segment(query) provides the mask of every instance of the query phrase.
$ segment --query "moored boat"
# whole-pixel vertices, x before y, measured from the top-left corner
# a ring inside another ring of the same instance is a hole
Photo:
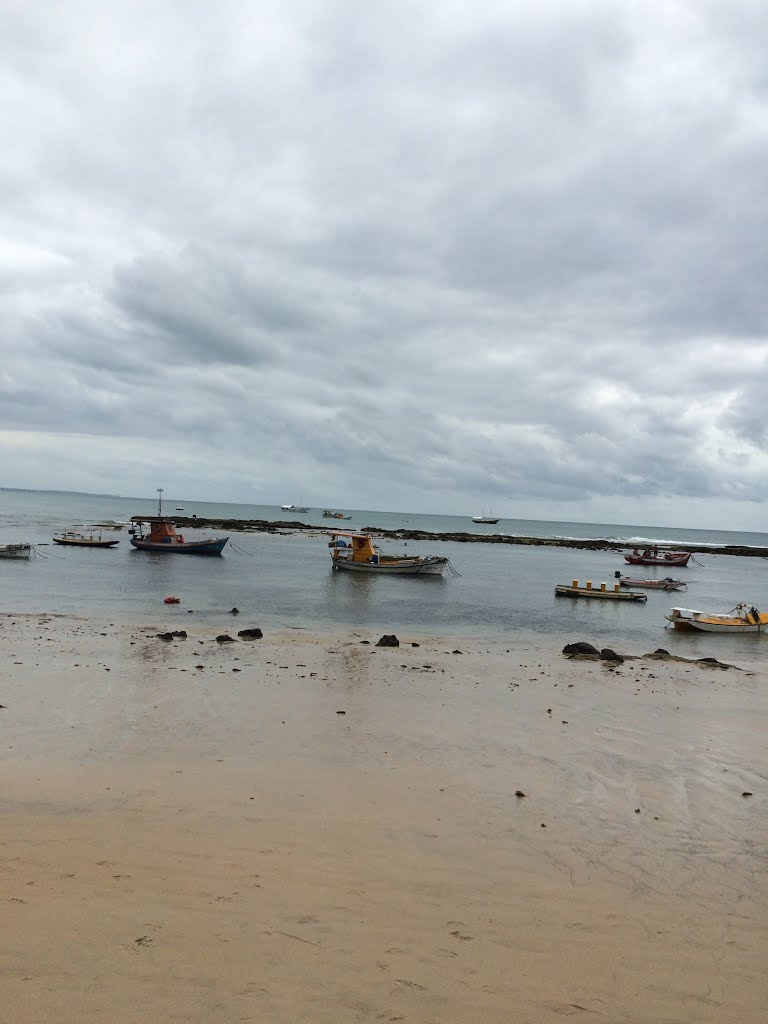
[[[33,545],[26,543],[12,543],[10,544],[0,544],[0,558],[9,559],[30,559]]]
[[[380,575],[429,575],[440,576],[449,563],[449,558],[440,556],[424,556],[382,555],[374,545],[370,534],[347,532],[334,532],[328,545],[331,549],[332,565],[335,570],[358,572]]]
[[[638,593],[621,590],[618,583],[614,584],[612,589],[608,589],[607,584],[603,581],[598,588],[594,588],[591,581],[586,581],[584,586],[580,586],[578,580],[574,580],[569,584],[557,584],[554,592],[558,596],[565,596],[577,598],[596,599],[619,601],[643,602],[647,601],[647,595],[643,593]]]
[[[768,627],[768,613],[761,613],[754,605],[750,606],[744,603],[740,603],[728,612],[709,613],[690,609],[675,607],[665,617],[675,630],[685,632],[709,632],[733,634],[765,632]]]
[[[351,520],[352,517],[344,514],[343,512],[330,510],[331,509],[326,509],[322,511],[322,516],[326,518],[333,518],[339,520]]]
[[[169,517],[159,517],[135,516],[131,518],[132,527],[129,531],[131,545],[140,550],[179,554],[205,554],[216,555],[220,554],[228,541],[228,537],[202,539],[198,541],[189,541],[181,534],[177,532],[175,524]],[[149,526],[149,533],[145,535],[144,526]]]
[[[493,516],[492,509],[487,515],[484,509],[482,515],[472,516],[472,522],[482,524],[496,524],[499,522],[499,518]]]
[[[99,548],[112,548],[119,544],[119,539],[103,539],[100,531],[97,537],[92,531],[87,535],[72,529],[62,531],[62,533],[52,538],[55,544],[70,546],[77,546]]]
[[[676,580],[670,577],[660,578],[655,579],[651,578],[639,578],[623,576],[617,571],[616,576],[621,587],[630,587],[668,591],[682,590],[688,588],[685,581]]]
[[[304,514],[309,512],[309,508],[302,505],[296,505],[290,504],[288,505],[282,505],[281,510],[300,514]]]
[[[196,541],[187,541],[182,534],[178,533],[174,521],[170,518],[162,515],[162,489],[158,489],[158,516],[131,516],[130,542],[132,546],[140,550],[161,552],[167,554],[187,554],[220,555],[230,537],[207,538]],[[148,536],[144,531],[144,526],[149,526]]]
[[[632,565],[652,565],[686,567],[691,556],[691,552],[681,551],[663,551],[656,547],[650,549],[646,548],[641,551],[636,548],[630,553],[624,555],[625,561]]]

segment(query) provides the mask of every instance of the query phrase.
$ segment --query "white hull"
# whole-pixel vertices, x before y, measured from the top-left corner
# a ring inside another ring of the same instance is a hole
[[[338,570],[383,575],[442,575],[448,560],[441,557],[433,557],[421,560],[415,559],[404,562],[393,563],[381,562],[377,563],[361,562],[340,559],[334,560],[333,567]]]
[[[685,632],[696,631],[733,634],[740,633],[764,633],[768,629],[766,625],[735,621],[731,623],[712,623],[689,619],[674,618],[669,615],[665,617],[673,624],[675,630]]]
[[[29,559],[31,556],[31,545],[27,544],[5,544],[0,546],[0,558],[9,559]]]
[[[749,633],[762,633],[768,631],[768,616],[753,612],[749,617],[745,614],[721,613],[705,613],[689,609],[673,608],[671,613],[665,616],[673,626],[676,631],[689,632],[700,632],[734,634]],[[745,606],[739,606],[739,610],[746,611]]]

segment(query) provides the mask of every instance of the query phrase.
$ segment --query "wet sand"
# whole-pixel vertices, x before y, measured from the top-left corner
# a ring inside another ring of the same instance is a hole
[[[0,709],[0,900],[3,910],[1,1021],[5,1024],[72,1021],[271,1022],[555,1022],[569,1017],[617,1022],[761,1022],[765,1019],[768,907],[766,804],[768,693],[764,671],[717,671],[679,663],[628,662],[613,672],[603,663],[565,661],[556,651],[443,637],[389,650],[359,643],[379,635],[330,636],[293,631],[248,643],[216,644],[213,629],[189,630],[188,639],[164,644],[151,626],[129,629],[72,619],[2,616],[0,650],[5,668]],[[231,635],[251,622],[223,621]]]

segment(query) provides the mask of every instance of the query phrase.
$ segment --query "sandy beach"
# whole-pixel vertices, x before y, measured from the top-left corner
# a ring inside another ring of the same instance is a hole
[[[768,680],[763,669],[720,670],[677,662],[628,661],[621,665],[564,659],[558,650],[465,639],[400,636],[400,648],[375,647],[380,634],[326,635],[293,630],[250,642],[217,643],[215,635],[259,624],[224,617],[218,630],[186,623],[188,638],[165,642],[151,623],[136,628],[70,618],[2,615],[0,898],[3,909],[1,1021],[5,1024],[64,1022],[419,1022],[544,1024],[569,1018],[640,1024],[763,1024],[768,986],[768,830],[766,823]]]

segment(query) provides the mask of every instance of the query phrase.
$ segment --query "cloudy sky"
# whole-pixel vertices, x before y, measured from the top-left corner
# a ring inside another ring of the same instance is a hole
[[[185,498],[473,514],[485,506],[510,517],[765,529],[768,491],[768,5],[762,0],[385,0],[373,5],[351,0],[65,0],[5,0],[0,8],[0,485],[154,495],[158,486]]]

